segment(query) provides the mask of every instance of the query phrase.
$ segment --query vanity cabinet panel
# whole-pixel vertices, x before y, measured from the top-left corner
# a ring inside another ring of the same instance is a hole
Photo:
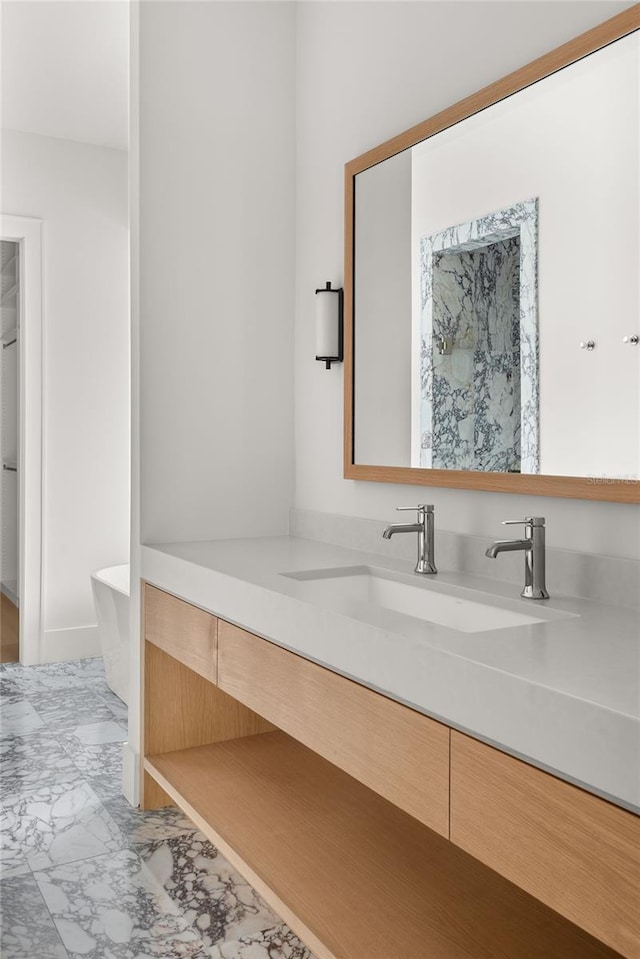
[[[242,737],[272,730],[273,726],[175,658],[148,641],[144,644],[144,746],[145,756],[199,746],[203,744]]]
[[[218,620],[210,614],[192,605],[148,584],[144,584],[144,634],[146,639],[209,681],[215,683],[217,666],[217,636]]]
[[[561,782],[556,785],[572,794],[568,822],[562,820],[553,802],[567,815],[567,802],[541,790],[541,812],[529,815],[540,833],[526,834],[512,808],[536,795],[526,780],[521,797],[511,780],[514,765],[545,779],[554,779],[455,732],[415,711],[241,629],[218,620],[218,684],[184,664],[194,653],[185,635],[209,639],[212,616],[152,587],[144,586],[148,616],[143,651],[144,690],[142,807],[149,810],[175,801],[320,959],[389,959],[395,957],[418,959],[541,959],[640,959],[637,936],[629,919],[638,869],[631,853],[639,837],[619,830],[634,817]],[[457,745],[454,787],[458,849],[449,839],[450,735]],[[612,891],[605,908],[588,884],[589,873],[601,869],[600,858],[608,861],[604,881]],[[571,910],[559,896],[564,882],[575,887]],[[518,869],[507,869],[511,857]]]
[[[451,840],[476,858],[630,959],[640,958],[640,818],[555,777],[462,734],[451,731]]]
[[[446,837],[449,833],[449,728],[415,711],[222,620],[219,624],[218,677],[219,687],[296,739],[435,831]]]

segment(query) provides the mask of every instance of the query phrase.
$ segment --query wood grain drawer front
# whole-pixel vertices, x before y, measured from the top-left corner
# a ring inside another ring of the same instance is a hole
[[[449,728],[364,687],[221,620],[219,624],[218,683],[222,689],[311,749],[442,835],[448,836],[449,802]]]
[[[144,618],[146,639],[200,675],[212,682],[216,682],[217,660],[217,618],[208,613],[155,587],[145,584],[144,589]]]
[[[451,732],[451,839],[459,846],[629,959],[640,958],[640,818],[555,777],[462,734]]]

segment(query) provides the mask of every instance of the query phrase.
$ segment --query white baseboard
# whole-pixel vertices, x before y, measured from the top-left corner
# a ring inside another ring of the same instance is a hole
[[[123,763],[122,774],[122,788],[124,796],[132,806],[137,807],[140,801],[140,794],[139,771],[140,766],[139,757],[131,748],[127,742],[124,742],[122,752]]]
[[[43,638],[41,663],[51,663],[101,656],[99,636],[97,625],[80,627],[45,630]]]

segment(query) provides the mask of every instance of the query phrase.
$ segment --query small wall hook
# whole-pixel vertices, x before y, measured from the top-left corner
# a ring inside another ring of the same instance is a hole
[[[595,341],[590,339],[590,340],[580,342],[580,348],[584,350],[590,351],[594,350],[595,346],[596,346]]]
[[[633,345],[637,345],[640,341],[640,337],[637,333],[633,335],[629,336],[623,336],[623,343]]]

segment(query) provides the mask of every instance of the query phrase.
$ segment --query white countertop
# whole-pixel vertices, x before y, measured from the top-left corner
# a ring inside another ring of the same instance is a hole
[[[280,574],[288,572],[359,565],[412,574],[411,563],[291,536],[157,545],[142,548],[142,577],[147,581],[248,630],[568,780],[629,809],[640,812],[640,612],[556,595],[542,603],[520,599],[514,585],[452,572],[430,577],[433,587],[449,593],[473,589],[493,594],[504,607],[536,615],[545,608],[569,615],[530,625],[467,634],[378,607],[344,603],[343,608],[325,608],[306,583]]]

